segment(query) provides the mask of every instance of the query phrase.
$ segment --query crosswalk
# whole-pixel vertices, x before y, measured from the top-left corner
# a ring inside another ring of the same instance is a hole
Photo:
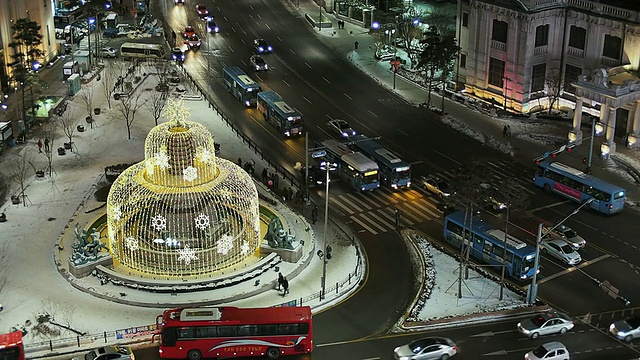
[[[373,191],[364,193],[358,192],[349,192],[338,195],[332,195],[329,200],[331,208],[345,216],[357,228],[375,235],[396,229],[395,211],[398,210],[400,214],[400,222],[402,226],[411,226],[415,224],[443,218],[442,201],[438,197],[424,190],[415,187],[408,190],[395,191],[386,187],[382,187]],[[516,163],[506,160],[495,160],[485,163],[493,169],[490,181],[497,184],[509,175],[509,170],[513,170]],[[527,177],[512,178],[518,187],[526,193],[531,194],[535,193]],[[449,181],[453,181],[455,169],[450,171],[441,171],[433,174]]]

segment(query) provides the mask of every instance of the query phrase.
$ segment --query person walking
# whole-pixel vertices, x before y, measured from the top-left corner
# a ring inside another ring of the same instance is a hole
[[[47,138],[45,138],[44,145],[45,148],[45,152],[50,152],[49,141],[49,139]]]
[[[313,224],[316,224],[318,217],[318,208],[315,204],[311,215]]]
[[[394,213],[395,215],[395,221],[396,229],[397,231],[400,227],[400,217],[401,215],[399,210],[397,209],[396,208]]]
[[[37,143],[37,148],[38,146],[39,153],[42,153],[42,150],[43,144],[41,139],[39,139]]]
[[[280,271],[278,275],[278,285],[277,290],[279,291],[283,283],[284,279],[284,278]]]
[[[282,285],[284,290],[283,293],[283,297],[289,293],[289,284],[287,279],[285,278],[287,277],[283,277]]]
[[[510,125],[507,125],[507,137],[510,138],[511,136],[511,129]]]
[[[357,52],[359,44],[358,41],[355,41],[354,43],[354,47]]]
[[[503,137],[504,139],[507,135],[508,128],[507,125],[504,125],[503,130]]]

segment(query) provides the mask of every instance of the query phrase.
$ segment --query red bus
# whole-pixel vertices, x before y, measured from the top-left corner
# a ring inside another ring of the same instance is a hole
[[[177,308],[164,311],[156,320],[160,334],[159,354],[161,358],[199,360],[203,358],[224,358],[240,356],[265,356],[270,359],[275,359],[282,355],[290,355],[311,353],[313,348],[312,331],[312,316],[310,306],[298,307],[247,308],[223,307]]]
[[[25,358],[22,339],[22,331],[15,331],[7,334],[0,334],[0,360],[24,360]]]

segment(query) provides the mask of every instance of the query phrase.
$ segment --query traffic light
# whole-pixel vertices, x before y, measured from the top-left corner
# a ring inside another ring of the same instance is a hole
[[[326,260],[330,260],[332,257],[332,247],[329,245],[327,245],[326,248]]]

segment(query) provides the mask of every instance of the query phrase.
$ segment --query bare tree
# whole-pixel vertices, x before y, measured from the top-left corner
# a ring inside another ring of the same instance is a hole
[[[0,244],[0,294],[7,282],[7,270],[9,255],[9,241],[5,241]]]
[[[17,196],[21,197],[21,200],[24,206],[26,206],[26,196],[25,191],[27,178],[30,173],[30,168],[35,172],[36,170],[32,160],[32,155],[29,153],[24,153],[21,155],[13,155],[10,161],[12,166],[9,172],[9,176],[12,180],[18,184],[20,188],[20,192]]]
[[[73,152],[73,136],[77,128],[75,125],[75,111],[73,107],[68,107],[62,115],[58,117],[59,125],[71,145],[71,149]]]
[[[90,125],[91,129],[93,129],[94,120],[93,117],[93,99],[94,93],[93,89],[90,84],[82,85],[82,90],[79,92],[78,97],[80,99],[82,107],[85,109],[88,115],[87,119]]]
[[[140,102],[141,93],[130,96],[123,96],[120,98],[120,102],[117,107],[118,110],[124,119],[125,119],[128,133],[128,139],[131,140],[131,126],[135,119],[136,112],[144,105],[144,101]]]
[[[116,90],[116,86],[115,86],[118,75],[116,74],[117,70],[113,65],[110,65],[105,67],[102,73],[102,80],[101,85],[104,92],[106,96],[109,110],[111,107],[111,102],[113,94]]]
[[[44,130],[45,140],[46,147],[45,148],[44,155],[46,159],[47,163],[47,170],[46,172],[49,176],[53,183],[53,173],[55,172],[52,166],[53,154],[54,142],[56,130],[56,127],[60,125],[59,123],[52,121],[46,126]]]
[[[545,84],[547,96],[549,100],[549,106],[548,113],[551,114],[553,107],[560,97],[564,80],[560,73],[560,71],[556,69],[551,69],[547,74],[545,78]]]
[[[145,105],[154,118],[156,127],[158,124],[158,119],[162,114],[166,105],[167,101],[168,93],[163,91],[157,90],[151,90],[149,100],[145,101]]]
[[[120,59],[115,61],[110,64],[110,69],[111,67],[115,78],[114,93],[117,89],[120,92],[124,92],[124,79],[127,75],[128,63]]]

